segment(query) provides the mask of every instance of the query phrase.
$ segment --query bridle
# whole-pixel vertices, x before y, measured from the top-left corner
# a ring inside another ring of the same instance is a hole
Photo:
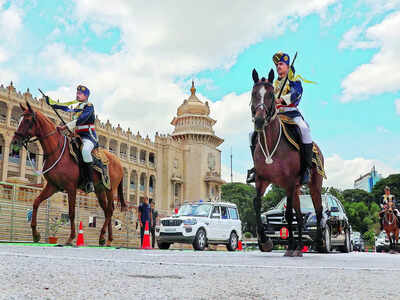
[[[266,138],[265,128],[269,126],[275,119],[277,115],[277,110],[275,106],[275,97],[273,93],[271,93],[271,102],[269,106],[265,106],[264,100],[265,92],[262,96],[261,102],[256,105],[254,110],[253,123],[257,122],[256,121],[254,116],[259,108],[263,109],[266,113],[264,118],[264,122],[262,128],[257,130],[260,134],[258,134],[258,142],[260,146],[262,152],[265,157],[265,164],[272,164],[273,162],[272,158],[276,151],[279,145],[281,139],[282,131],[282,124],[279,118],[279,136],[274,148],[270,154]],[[265,152],[261,141],[260,135],[262,132],[263,138],[264,136]],[[273,87],[271,83],[264,80],[263,86],[264,88],[265,84],[269,85],[269,87]]]
[[[37,135],[36,138],[32,139],[32,136],[28,135],[24,136],[24,135],[15,131],[15,135],[20,139],[20,141],[27,151],[28,155],[28,158],[30,162],[32,167],[37,175],[43,175],[53,169],[57,164],[60,160],[65,150],[67,142],[66,135],[63,140],[64,140],[62,150],[59,156],[55,162],[47,169],[43,171],[39,171],[35,169],[33,162],[31,160],[30,155],[31,153],[28,148],[29,144],[38,141],[42,141],[53,135],[57,133],[57,129],[43,135]],[[40,155],[44,156],[44,159],[47,159],[57,152],[60,148],[61,141],[59,140],[56,149],[50,153],[44,154],[33,153],[36,155]],[[29,113],[23,113],[22,117],[29,116],[27,115],[32,115],[32,119],[30,120],[29,127],[33,126],[36,122],[36,115],[34,111]]]
[[[397,218],[392,208],[387,205],[385,208],[384,215],[384,219],[386,223],[386,224],[391,225],[397,221]],[[392,221],[389,221],[388,216],[389,215],[393,216],[392,217]]]
[[[255,116],[256,111],[260,108],[264,110],[265,110],[266,114],[265,114],[263,130],[266,127],[276,118],[277,114],[277,110],[275,104],[275,96],[272,92],[271,94],[272,98],[271,104],[270,102],[269,106],[265,105],[264,100],[265,99],[261,99],[261,102],[256,105],[254,109],[254,114]],[[268,85],[272,87],[272,84],[267,81],[262,85]],[[254,121],[254,117],[253,118],[253,123]]]

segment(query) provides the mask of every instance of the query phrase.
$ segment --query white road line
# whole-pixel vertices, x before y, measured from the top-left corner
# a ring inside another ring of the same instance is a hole
[[[216,267],[225,268],[240,268],[263,269],[287,269],[310,270],[334,270],[357,271],[365,271],[386,272],[391,271],[400,272],[400,268],[366,267],[344,267],[338,266],[334,267],[324,266],[301,266],[279,265],[252,265],[230,264],[194,263],[159,261],[131,260],[108,259],[94,258],[88,258],[72,256],[59,256],[43,255],[23,254],[4,252],[0,252],[0,256],[10,256],[19,257],[36,258],[60,260],[76,260],[92,262],[129,263],[152,265],[180,266],[199,267],[210,267],[215,269]]]

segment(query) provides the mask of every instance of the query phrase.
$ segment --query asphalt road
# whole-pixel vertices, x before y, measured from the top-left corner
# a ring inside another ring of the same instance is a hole
[[[306,253],[302,258],[283,257],[283,252],[263,253],[257,251],[232,253],[220,251],[210,251],[202,252],[171,250],[140,250],[93,248],[67,248],[0,245],[0,299],[197,299],[361,299],[400,299],[400,255],[375,253],[327,254]]]

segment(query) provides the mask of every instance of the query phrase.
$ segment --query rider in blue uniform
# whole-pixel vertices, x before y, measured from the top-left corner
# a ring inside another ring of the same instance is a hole
[[[72,121],[61,127],[61,130],[69,129],[70,131],[74,131],[82,138],[82,156],[84,163],[84,171],[87,182],[85,188],[86,193],[94,192],[93,177],[93,158],[91,153],[94,148],[98,146],[98,141],[95,129],[95,115],[93,103],[88,102],[88,98],[90,94],[90,90],[86,87],[80,84],[77,88],[76,101],[72,101],[63,103],[58,102],[46,97],[46,102],[54,108],[73,113]],[[75,108],[69,108],[68,105],[74,104],[79,103]]]

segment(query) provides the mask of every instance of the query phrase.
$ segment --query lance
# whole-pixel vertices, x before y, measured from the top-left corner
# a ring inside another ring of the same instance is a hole
[[[291,64],[287,75],[282,86],[277,99],[280,99],[281,97],[281,95],[288,80],[288,78],[289,74],[292,69],[292,68],[294,65],[294,63],[297,57],[297,52],[296,52],[292,62]]]
[[[63,125],[66,125],[66,123],[57,111],[52,105],[50,105],[53,110],[61,121],[62,121]],[[46,95],[45,95],[41,89],[38,89],[39,91],[45,99],[50,98]],[[72,132],[67,126],[68,131],[72,134]]]

